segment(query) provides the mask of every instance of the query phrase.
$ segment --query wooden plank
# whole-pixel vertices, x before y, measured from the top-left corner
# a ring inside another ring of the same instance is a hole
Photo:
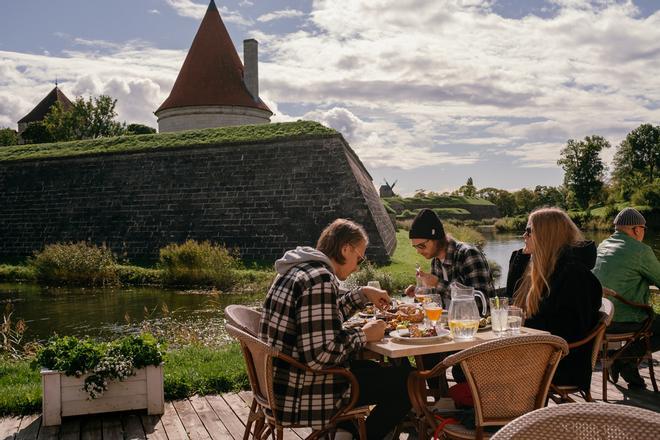
[[[97,440],[101,438],[103,433],[102,426],[102,419],[98,416],[92,416],[83,418],[83,422],[81,425],[81,440]]]
[[[39,433],[37,439],[40,440],[58,440],[60,431],[60,425],[52,426],[43,426],[43,417],[42,419],[42,425],[40,428]]]
[[[33,414],[25,416],[21,419],[21,424],[15,438],[17,440],[36,440],[41,424],[41,416],[38,414]]]
[[[62,402],[62,416],[92,414],[119,411],[133,410],[146,408],[147,400],[146,394],[135,395],[119,397],[108,397],[104,396],[98,399],[92,401],[88,400],[82,400]]]
[[[206,396],[206,400],[235,440],[241,440],[245,431],[245,424],[241,421],[223,398],[219,395]]]
[[[149,415],[163,414],[164,404],[164,383],[162,365],[157,366],[146,366],[146,381],[147,403],[147,411]]]
[[[188,399],[213,440],[231,440],[232,437],[227,428],[204,397],[194,396]]]
[[[61,398],[63,407],[68,401],[79,401],[84,400],[91,404],[96,404],[101,402],[106,399],[117,397],[123,398],[135,395],[146,395],[147,391],[147,385],[145,380],[140,382],[115,382],[109,383],[108,390],[105,391],[102,396],[96,399],[90,400],[89,395],[81,386],[61,386]]]
[[[152,440],[168,440],[168,436],[161,420],[161,416],[155,415],[145,415],[141,415],[141,419],[145,434],[147,439]],[[173,438],[170,440],[179,440],[174,438]]]
[[[184,427],[187,434],[191,440],[205,439],[209,439],[211,438],[205,427],[189,401],[187,400],[173,401],[174,407]]]
[[[301,438],[306,438],[309,434],[302,436],[297,433],[297,429],[302,429],[303,433],[306,428],[296,428],[295,430],[289,429],[283,429],[283,436],[284,440],[298,440]],[[251,391],[242,391],[237,394],[242,398],[246,405],[250,406],[252,401],[252,395]],[[311,433],[311,430],[308,431]]]
[[[84,381],[90,374],[83,375],[79,377],[63,375],[62,373],[61,378],[61,387],[68,387],[73,386],[82,388]],[[128,377],[123,381],[118,383],[125,383],[130,382],[141,381],[146,383],[146,369],[139,369],[134,371],[136,374]]]
[[[79,440],[81,435],[81,431],[82,417],[67,417],[63,419],[60,432],[61,440]]]
[[[121,417],[122,427],[123,425],[124,436],[126,440],[146,440],[146,434],[139,416],[136,414],[123,414]]]
[[[247,421],[249,414],[249,408],[245,402],[241,398],[238,394],[229,393],[221,395],[223,398],[235,414],[240,421],[245,425]]]
[[[103,440],[123,440],[123,429],[121,421],[119,415],[107,415],[102,418],[102,426]]]
[[[0,419],[0,439],[12,440],[19,429],[21,422],[21,417],[4,417]]]
[[[170,440],[179,439],[187,439],[188,436],[184,427],[172,402],[166,402],[164,408],[164,413],[160,420],[165,430],[167,436]]]
[[[42,413],[42,426],[48,426],[59,425],[61,422],[61,397],[60,393],[61,387],[61,374],[54,372],[47,372],[41,371],[41,378],[43,394]]]

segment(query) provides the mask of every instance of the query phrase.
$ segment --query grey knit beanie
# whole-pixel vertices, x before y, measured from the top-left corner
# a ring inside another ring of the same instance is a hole
[[[614,220],[614,226],[634,226],[645,225],[646,221],[644,217],[640,212],[633,208],[625,208],[619,212],[616,216]]]

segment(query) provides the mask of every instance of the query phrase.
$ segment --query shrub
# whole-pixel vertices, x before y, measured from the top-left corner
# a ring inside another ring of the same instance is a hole
[[[181,244],[171,244],[160,250],[160,264],[164,271],[164,281],[169,284],[180,285],[212,285],[223,290],[232,287],[237,281],[236,271],[239,267],[239,261],[236,257],[235,253],[220,245],[216,245],[206,241],[200,243],[193,240],[189,240]]]
[[[660,206],[660,179],[655,179],[657,180],[653,183],[645,185],[640,188],[632,195],[631,199],[632,203],[636,205],[655,206]]]
[[[450,223],[444,223],[445,233],[450,235],[456,240],[472,244],[478,247],[478,248],[482,248],[486,241],[485,237],[481,233],[475,229],[465,226],[457,226]]]
[[[34,268],[30,266],[18,265],[10,265],[2,264],[0,267],[0,281],[34,281],[36,278],[36,274]]]
[[[84,242],[75,243],[47,245],[41,252],[36,252],[34,257],[30,259],[29,264],[34,270],[39,281],[48,284],[89,285],[113,285],[118,283],[118,279],[114,255],[104,246],[98,246]]]
[[[380,288],[393,293],[396,289],[395,284],[390,274],[379,270],[369,262],[365,262],[360,269],[349,276],[344,283],[348,288],[352,288],[360,286],[366,286],[369,281],[378,281],[380,285]]]
[[[122,265],[117,265],[116,267],[119,280],[123,285],[159,285],[163,283],[164,271],[160,269],[153,269],[136,266]]]
[[[499,232],[510,232],[510,231],[523,233],[527,224],[527,216],[520,216],[518,217],[505,217],[500,219],[495,222],[495,229]]]

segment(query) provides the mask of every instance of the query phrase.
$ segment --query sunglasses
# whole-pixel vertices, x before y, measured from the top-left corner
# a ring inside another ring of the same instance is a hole
[[[422,250],[426,248],[426,243],[427,243],[431,240],[429,239],[428,239],[424,241],[424,242],[416,244],[413,244],[412,247],[416,249]]]
[[[642,228],[644,230],[648,229],[647,228],[647,226],[643,225],[636,225],[638,226],[634,226],[633,229],[636,228]]]
[[[525,235],[525,234],[529,236],[532,235],[532,228],[530,227],[526,227],[523,235]]]
[[[365,255],[361,255],[358,251],[357,248],[352,246],[353,248],[356,252],[358,256],[357,263],[358,267],[359,266],[366,260],[366,256]]]

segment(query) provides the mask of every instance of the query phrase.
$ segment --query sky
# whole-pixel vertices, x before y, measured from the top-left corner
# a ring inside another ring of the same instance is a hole
[[[555,163],[566,140],[601,134],[613,145],[602,156],[608,164],[627,133],[643,123],[660,124],[660,0],[219,0],[215,1],[241,58],[243,39],[256,38],[259,42],[260,95],[275,114],[271,121],[316,120],[340,131],[367,167],[376,185],[396,181],[395,192],[408,196],[420,189],[441,192],[457,189],[471,176],[477,188],[494,187],[512,190],[562,184],[563,172]],[[118,120],[158,127],[153,113],[168,95],[208,5],[206,0],[0,0],[0,127],[12,127],[51,90],[56,79],[67,97],[107,95],[117,98]]]

